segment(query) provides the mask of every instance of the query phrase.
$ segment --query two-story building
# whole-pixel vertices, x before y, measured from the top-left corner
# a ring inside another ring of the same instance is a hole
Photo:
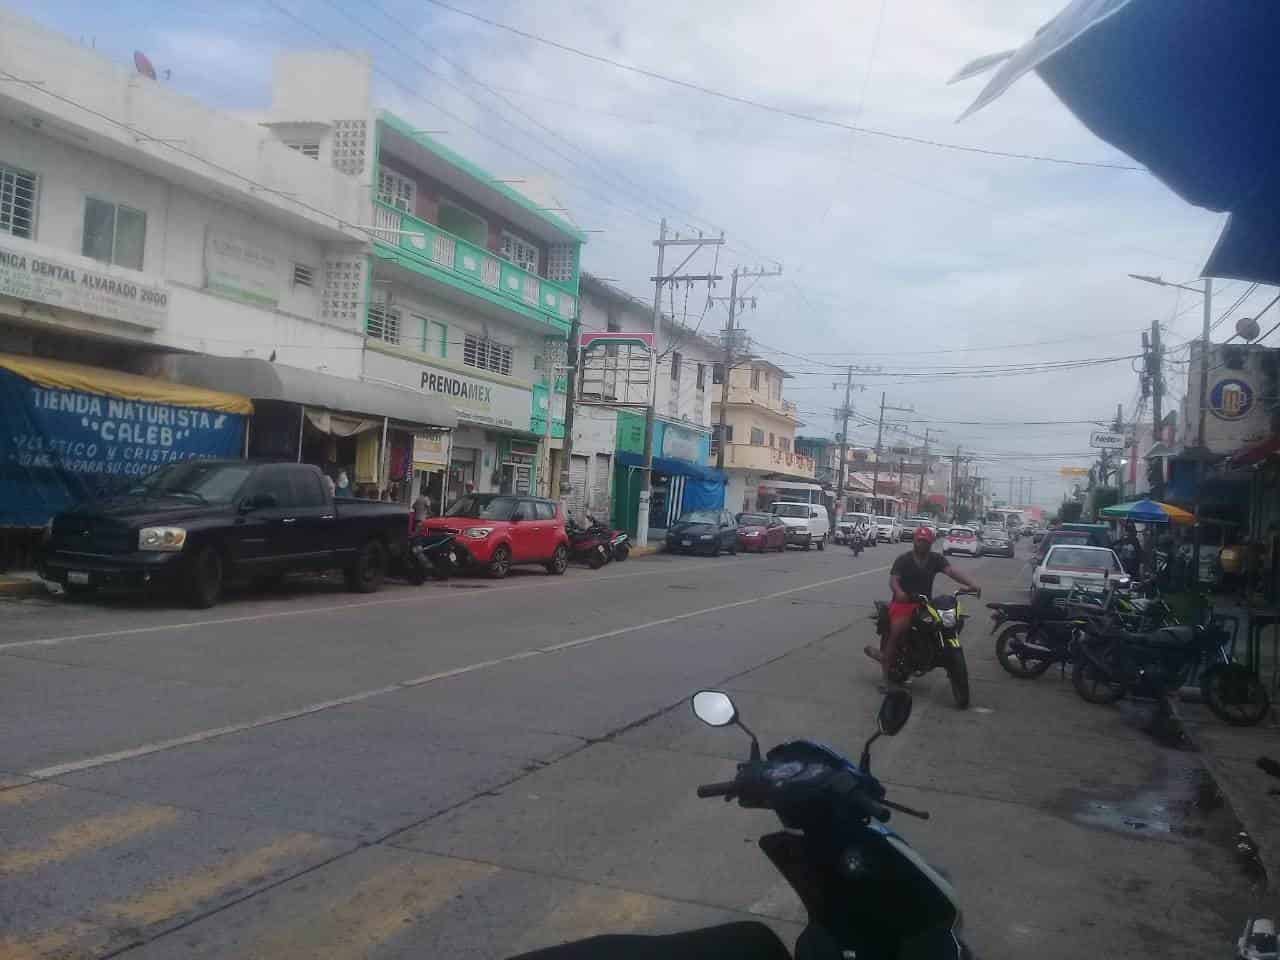
[[[575,513],[611,514],[614,524],[634,532],[643,463],[645,408],[650,395],[650,370],[656,378],[653,387],[655,410],[650,528],[662,530],[687,510],[723,506],[724,476],[710,467],[713,375],[720,351],[718,344],[664,314],[654,335],[652,306],[593,276],[582,276],[582,330],[587,343],[596,335],[653,335],[652,350],[637,337],[635,342],[598,343],[583,350],[575,415],[568,498]]]
[[[767,508],[768,495],[762,497],[759,492],[762,480],[777,479],[814,482],[816,465],[812,457],[796,451],[794,445],[796,428],[802,425],[795,404],[783,398],[783,385],[789,374],[769,361],[756,357],[733,366],[729,373],[723,436],[720,431],[721,405],[719,368],[712,376],[717,386],[712,401],[713,447],[723,447],[723,466],[728,478],[726,506],[733,511]],[[717,459],[718,449],[713,449],[713,460]]]

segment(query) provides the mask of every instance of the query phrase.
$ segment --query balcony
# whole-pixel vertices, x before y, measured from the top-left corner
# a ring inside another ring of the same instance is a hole
[[[374,201],[374,233],[381,256],[390,249],[391,258],[406,268],[545,324],[567,335],[577,307],[576,292],[566,286],[529,272],[487,250],[381,201]]]
[[[792,452],[766,446],[730,442],[726,447],[724,463],[726,468],[735,468],[777,473],[800,479],[811,480],[815,478],[816,464],[813,458]]]
[[[798,408],[794,402],[774,397],[760,390],[754,390],[733,382],[730,386],[728,401],[730,405],[751,406],[800,423]],[[713,406],[718,407],[719,399],[718,394],[713,401]]]

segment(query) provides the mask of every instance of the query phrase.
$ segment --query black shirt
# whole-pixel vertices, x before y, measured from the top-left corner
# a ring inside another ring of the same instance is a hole
[[[923,563],[917,561],[912,549],[897,557],[891,569],[891,577],[897,577],[903,591],[913,599],[920,595],[931,597],[934,579],[937,574],[946,572],[950,566],[949,561],[936,552],[930,551]]]

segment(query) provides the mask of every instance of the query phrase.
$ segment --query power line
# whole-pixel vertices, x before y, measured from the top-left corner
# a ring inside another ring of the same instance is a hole
[[[441,0],[426,0],[431,4],[484,24],[598,63],[731,102],[802,121],[846,130],[850,132],[936,148],[1010,159],[1044,162],[1070,166],[1142,172],[1147,172],[1141,166],[1111,161],[1092,161],[1061,158],[1044,155],[1010,152],[952,143],[865,127],[780,107],[747,97],[725,92],[700,84],[676,78],[651,70],[635,66],[559,42],[454,6]]]

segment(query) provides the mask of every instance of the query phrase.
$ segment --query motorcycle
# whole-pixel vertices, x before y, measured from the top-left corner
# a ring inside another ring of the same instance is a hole
[[[959,603],[959,596],[975,592],[963,588],[949,595],[941,595],[931,600],[922,595],[917,598],[917,607],[909,633],[901,645],[895,662],[890,665],[889,676],[895,682],[901,683],[911,676],[921,676],[936,668],[942,667],[947,673],[956,705],[960,709],[967,709],[970,701],[967,665],[959,638],[967,619]],[[876,600],[875,613],[870,616],[875,621],[883,652],[889,629],[889,603]]]
[[[897,689],[886,695],[878,714],[876,731],[867,741],[857,765],[828,746],[809,740],[792,740],[776,746],[762,758],[758,740],[744,725],[731,698],[723,692],[703,689],[691,699],[696,717],[711,727],[738,726],[750,739],[750,753],[732,780],[697,786],[697,797],[736,800],[741,808],[774,810],[784,829],[759,838],[758,846],[795,890],[809,918],[795,945],[795,960],[968,960],[973,956],[959,938],[961,913],[953,887],[894,831],[885,826],[894,811],[927,820],[930,815],[887,799],[885,786],[871,773],[871,746],[881,736],[896,736],[910,719],[911,694]],[[667,936],[601,936],[525,954],[523,960],[564,960],[710,957],[791,959],[777,935],[761,923],[735,923]]]
[[[459,573],[465,564],[465,554],[455,542],[455,535],[446,533],[420,533],[409,536],[407,556],[404,561],[404,576],[412,585],[422,585],[429,577],[442,580]]]
[[[877,542],[873,529],[866,525],[861,525],[854,528],[848,536],[848,544],[856,557],[867,547],[875,546]]]
[[[589,525],[585,527],[574,525],[567,528],[570,559],[584,562],[592,569],[599,569],[614,559],[614,553],[611,545],[614,532],[604,525],[589,517]]]
[[[610,530],[609,535],[609,545],[613,560],[617,562],[623,562],[628,558],[631,548],[629,535],[624,531],[614,530]]]
[[[1142,632],[1129,632],[1117,618],[1087,618],[1077,645],[1078,655],[1073,672],[1073,686],[1084,701],[1110,705],[1126,695],[1162,699],[1196,679],[1204,703],[1223,721],[1234,726],[1253,726],[1269,715],[1270,703],[1266,688],[1252,671],[1231,659],[1228,633],[1212,625],[1170,625]]]

